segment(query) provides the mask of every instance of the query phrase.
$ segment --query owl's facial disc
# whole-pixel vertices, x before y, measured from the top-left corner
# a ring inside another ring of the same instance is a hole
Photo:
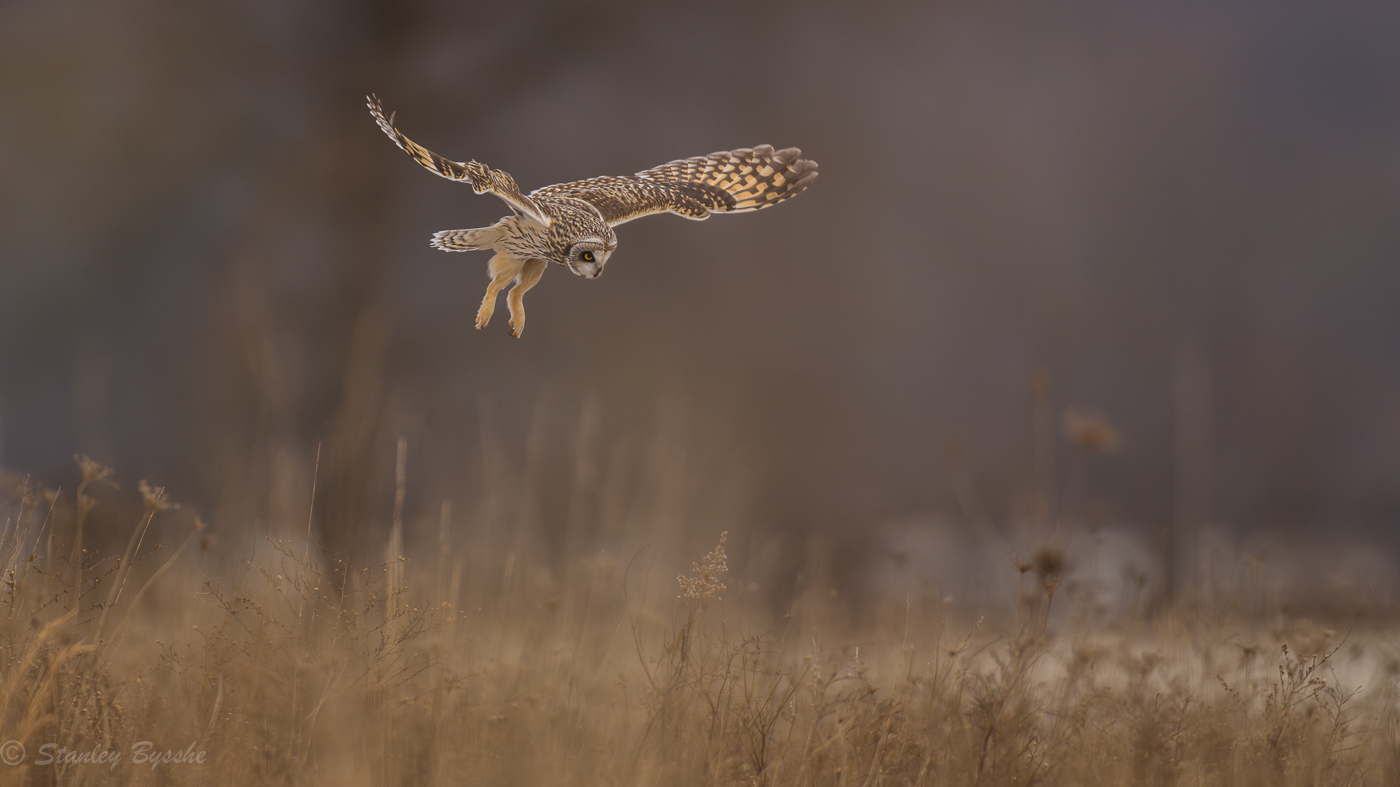
[[[609,252],[600,239],[587,239],[576,243],[569,249],[565,262],[569,270],[579,276],[590,279],[597,278],[603,271]]]

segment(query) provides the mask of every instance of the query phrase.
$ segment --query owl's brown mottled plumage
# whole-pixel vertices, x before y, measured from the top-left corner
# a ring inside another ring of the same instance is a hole
[[[512,213],[491,227],[437,232],[431,245],[446,251],[495,250],[489,269],[492,279],[478,315],[477,328],[484,328],[492,315],[498,291],[515,281],[508,298],[513,336],[520,336],[524,323],[523,294],[537,283],[548,261],[558,262],[584,278],[597,278],[617,244],[615,226],[645,215],[668,212],[701,221],[715,212],[733,213],[757,210],[785,201],[806,189],[817,176],[817,163],[801,158],[799,148],[776,150],[766,145],[675,161],[628,176],[607,176],[548,186],[523,195],[510,175],[475,161],[451,162],[406,138],[394,125],[392,116],[386,118],[377,98],[369,96],[368,107],[382,130],[422,166],[448,179],[470,183],[477,193],[494,193],[512,208]]]
[[[674,161],[630,176],[606,176],[541,188],[531,193],[531,197],[578,197],[593,204],[612,227],[649,214],[669,211],[696,220],[707,219],[712,212],[736,213],[752,211],[775,205],[803,191],[817,176],[816,162],[799,159],[801,151],[795,147],[777,151],[766,145],[756,148],[719,152],[706,156]]]

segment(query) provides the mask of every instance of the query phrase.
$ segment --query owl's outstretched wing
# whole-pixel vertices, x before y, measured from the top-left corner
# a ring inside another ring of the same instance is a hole
[[[630,176],[606,176],[546,187],[532,192],[531,196],[581,198],[596,207],[611,227],[653,213],[671,212],[695,220],[707,219],[712,212],[743,212],[757,210],[785,201],[804,190],[818,175],[816,162],[800,158],[801,151],[795,147],[776,151],[765,144],[757,148],[718,152],[706,156],[674,161]]]
[[[550,225],[550,219],[534,200],[522,194],[511,176],[504,171],[492,169],[476,161],[458,162],[450,161],[410,140],[394,126],[392,114],[387,119],[377,97],[370,95],[367,99],[367,105],[380,128],[402,149],[421,165],[439,175],[451,180],[469,182],[477,194],[489,192],[495,194],[518,212],[546,226]]]

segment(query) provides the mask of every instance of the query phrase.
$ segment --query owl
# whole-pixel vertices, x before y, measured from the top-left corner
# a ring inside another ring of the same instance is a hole
[[[672,162],[628,176],[607,176],[548,186],[523,195],[510,175],[475,161],[453,163],[406,138],[394,125],[394,116],[386,117],[376,96],[367,97],[368,106],[379,127],[419,164],[445,178],[469,183],[477,194],[492,192],[509,206],[512,212],[490,227],[442,231],[435,234],[430,245],[445,251],[493,250],[495,254],[487,267],[491,280],[476,318],[476,328],[485,328],[492,317],[499,292],[513,282],[507,298],[512,336],[520,337],[525,323],[523,295],[536,284],[551,261],[586,279],[599,278],[618,243],[614,227],[645,215],[669,212],[694,220],[704,220],[714,212],[733,213],[753,211],[781,203],[806,189],[818,175],[816,162],[801,158],[799,148],[774,149],[770,146],[727,151]]]

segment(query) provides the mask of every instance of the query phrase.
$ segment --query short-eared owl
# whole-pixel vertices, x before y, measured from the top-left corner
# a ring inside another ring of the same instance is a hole
[[[477,316],[476,328],[484,328],[491,318],[499,291],[514,281],[508,297],[512,335],[519,337],[524,327],[523,295],[538,282],[549,260],[564,265],[575,274],[589,279],[598,278],[618,244],[613,227],[644,215],[671,212],[693,220],[704,220],[714,212],[729,213],[753,211],[777,204],[803,191],[817,176],[817,163],[800,158],[799,148],[776,150],[769,146],[728,151],[672,162],[628,176],[607,176],[549,186],[522,195],[511,175],[474,161],[451,162],[409,140],[393,124],[393,116],[386,117],[376,97],[370,96],[367,103],[380,128],[421,165],[447,179],[469,182],[477,194],[491,192],[509,204],[513,213],[487,228],[442,231],[435,234],[431,245],[446,251],[494,250],[489,266],[491,281]]]

